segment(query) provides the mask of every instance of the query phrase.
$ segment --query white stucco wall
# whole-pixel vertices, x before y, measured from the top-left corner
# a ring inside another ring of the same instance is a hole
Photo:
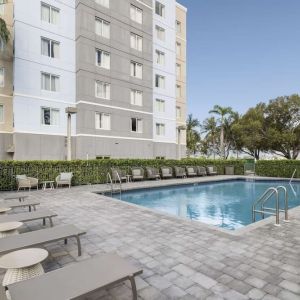
[[[75,61],[75,1],[69,0],[46,0],[45,3],[52,5],[60,10],[59,25],[54,25],[41,21],[41,1],[37,0],[15,0],[14,14],[15,24],[15,47],[14,70],[14,127],[15,132],[22,132],[66,135],[66,122],[65,107],[70,106],[74,106],[76,94]],[[51,73],[60,76],[60,87],[58,92],[41,91],[41,72]],[[46,126],[41,124],[41,107],[47,107],[58,108],[60,112],[59,126]],[[41,37],[48,38],[60,42],[59,54],[59,58],[51,58],[41,55]]]
[[[153,0],[153,61],[154,59],[153,68],[153,105],[154,109],[153,122],[153,134],[155,142],[161,142],[176,143],[176,94],[175,96],[176,76],[175,70],[176,62],[176,51],[175,47],[176,39],[175,29],[176,11],[176,2],[173,0],[159,0],[159,2],[165,5],[165,16],[161,17],[155,13],[155,0]],[[155,88],[155,75],[157,74],[165,76],[165,89]],[[156,49],[165,53],[165,65],[163,66],[157,64],[155,58],[155,53]],[[165,29],[165,41],[157,40],[155,26],[157,25]],[[165,112],[157,112],[155,102],[157,98],[160,99],[165,100]],[[165,136],[156,136],[156,123],[165,123]]]

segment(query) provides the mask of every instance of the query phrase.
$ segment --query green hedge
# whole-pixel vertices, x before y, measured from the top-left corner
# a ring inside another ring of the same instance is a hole
[[[155,167],[168,166],[174,167],[175,166],[198,165],[205,166],[214,164],[217,167],[220,174],[224,174],[224,166],[229,165],[235,165],[235,174],[243,174],[243,160],[215,160],[193,159],[184,159],[180,161],[176,160],[156,160],[134,159],[109,159],[107,160],[76,160],[68,162],[69,161],[4,161],[0,162],[0,190],[11,190],[16,189],[16,183],[15,176],[21,174],[25,174],[28,176],[38,178],[40,182],[47,180],[54,180],[57,175],[62,172],[73,172],[74,176],[72,180],[72,185],[82,185],[90,183],[94,184],[106,182],[106,176],[111,167],[118,167],[129,172],[131,167],[142,167],[151,166]]]
[[[256,174],[260,176],[275,177],[279,177],[290,178],[296,168],[297,171],[295,175],[295,178],[300,178],[300,160],[272,160],[274,161],[266,160],[261,160],[256,162]]]
[[[74,176],[72,182],[73,185],[82,185],[90,183],[94,184],[106,182],[106,175],[110,170],[111,167],[118,167],[130,173],[130,167],[139,166],[143,167],[150,166],[156,167],[167,166],[180,166],[195,165],[202,166],[215,165],[218,169],[219,174],[224,174],[224,166],[235,166],[235,175],[242,175],[244,171],[244,166],[245,160],[219,160],[197,159],[184,159],[180,161],[176,160],[155,160],[133,159],[109,159],[107,160],[90,160],[58,161],[4,161],[0,162],[0,190],[12,190],[16,189],[16,183],[15,176],[18,174],[25,174],[37,178],[41,181],[50,180],[54,180],[57,175],[62,172],[73,172]],[[290,178],[296,167],[298,171],[295,177],[300,177],[300,161],[277,160],[275,161],[258,161],[256,165],[256,172],[259,176],[282,177]]]

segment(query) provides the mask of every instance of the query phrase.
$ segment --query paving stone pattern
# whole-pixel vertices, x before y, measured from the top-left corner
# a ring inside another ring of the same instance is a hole
[[[300,207],[293,209],[290,214],[291,223],[284,223],[279,227],[274,227],[273,222],[236,235],[199,223],[173,217],[105,197],[93,192],[107,189],[106,185],[86,186],[43,191],[33,191],[29,193],[32,199],[41,200],[41,208],[48,208],[60,215],[54,219],[54,225],[72,223],[88,232],[82,239],[83,257],[77,257],[77,250],[75,241],[70,240],[66,246],[62,241],[45,246],[51,255],[44,263],[45,270],[50,271],[101,253],[113,252],[142,267],[144,271],[137,281],[139,299],[154,300],[174,299],[193,300],[197,299],[216,300],[226,299],[231,300],[257,299],[270,300],[300,300]],[[96,293],[87,299],[93,300],[114,299],[132,299],[130,284],[126,282],[111,289]],[[160,181],[124,184],[124,187],[143,187],[177,183],[183,180]],[[32,222],[22,231],[41,229],[41,222]],[[1,198],[13,193],[1,193]],[[194,182],[200,179],[192,179],[185,182]],[[0,277],[5,273],[2,269]]]

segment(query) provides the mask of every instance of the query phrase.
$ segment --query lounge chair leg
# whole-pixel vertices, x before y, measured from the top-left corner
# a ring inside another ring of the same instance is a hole
[[[65,246],[67,244],[68,240],[66,238],[64,241]]]
[[[46,220],[47,219],[43,218],[43,226],[47,225],[46,224]]]
[[[29,212],[31,212],[31,206],[29,206]]]
[[[53,224],[52,217],[49,217],[50,226],[53,227]]]
[[[75,236],[76,240],[77,240],[78,252],[78,256],[81,256],[82,254],[81,250],[81,246],[80,237],[79,236]]]
[[[137,300],[137,292],[135,280],[134,276],[130,276],[129,279],[131,283],[132,290],[133,296],[133,300]]]
[[[33,209],[34,207],[34,211],[36,211],[36,206],[34,205]]]

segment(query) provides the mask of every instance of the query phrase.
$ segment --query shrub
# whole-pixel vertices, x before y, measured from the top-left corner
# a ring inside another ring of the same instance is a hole
[[[0,190],[12,190],[16,189],[16,183],[15,176],[22,174],[38,178],[40,182],[47,180],[55,180],[56,176],[63,172],[73,172],[74,176],[72,180],[73,185],[95,184],[100,183],[106,183],[106,176],[111,167],[117,167],[124,170],[130,174],[130,167],[143,167],[150,166],[158,168],[162,166],[203,166],[214,165],[217,167],[219,174],[224,174],[225,166],[234,166],[236,175],[242,175],[244,172],[244,160],[219,160],[192,158],[187,158],[179,161],[175,160],[134,159],[119,159],[97,160],[49,161],[4,161],[0,162]],[[258,176],[283,177],[290,178],[296,167],[298,171],[295,177],[300,176],[300,161],[284,160],[277,160],[275,161],[258,161],[256,165],[256,172]]]
[[[72,180],[72,185],[82,185],[90,183],[94,184],[99,183],[106,183],[106,176],[111,167],[118,167],[124,170],[128,173],[130,172],[130,167],[141,167],[152,166],[158,168],[162,166],[169,166],[171,167],[178,166],[197,165],[202,166],[213,165],[217,166],[219,173],[224,175],[224,167],[227,165],[231,165],[235,166],[235,174],[243,174],[243,160],[212,160],[198,159],[168,160],[140,159],[109,159],[107,160],[91,160],[55,161],[4,161],[0,162],[0,190],[11,190],[16,189],[15,175],[25,174],[32,177],[38,178],[40,182],[47,180],[54,180],[59,173],[64,172],[73,172],[74,176]]]

